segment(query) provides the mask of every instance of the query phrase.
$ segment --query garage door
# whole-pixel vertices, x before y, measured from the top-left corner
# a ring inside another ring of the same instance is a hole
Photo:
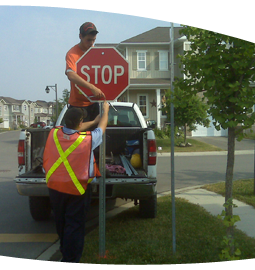
[[[227,136],[228,133],[227,130],[221,129],[218,131],[217,131],[212,123],[213,122],[211,117],[209,117],[210,122],[210,126],[207,128],[203,126],[199,125],[195,126],[197,127],[197,129],[196,131],[192,131],[192,135],[193,137],[200,136]]]
[[[9,128],[9,120],[8,119],[4,119],[4,128]]]

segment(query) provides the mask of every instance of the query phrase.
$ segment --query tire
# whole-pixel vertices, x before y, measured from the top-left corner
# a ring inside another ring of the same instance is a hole
[[[143,218],[156,218],[157,212],[157,196],[155,193],[155,195],[149,198],[150,199],[143,200],[139,200],[139,208],[140,216]]]
[[[47,220],[50,218],[51,212],[50,200],[49,197],[40,196],[36,197],[34,196],[30,196],[29,199],[29,205],[30,211],[32,218],[36,221],[42,221]]]

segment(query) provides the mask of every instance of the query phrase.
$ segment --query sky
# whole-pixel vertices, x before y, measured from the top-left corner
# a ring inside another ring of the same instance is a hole
[[[55,99],[55,93],[52,89],[49,94],[46,94],[45,89],[47,85],[53,85],[57,84],[58,92],[58,98],[62,98],[62,90],[71,88],[65,74],[65,56],[67,51],[73,46],[79,42],[79,28],[81,24],[87,21],[92,21],[97,27],[99,31],[96,42],[99,43],[118,43],[132,37],[159,26],[170,26],[170,17],[174,18],[173,22],[177,24],[187,24],[185,18],[194,18],[188,12],[183,18],[184,8],[177,17],[173,10],[179,10],[176,8],[172,10],[169,4],[169,14],[160,9],[160,12],[154,12],[148,7],[148,16],[157,15],[156,18],[169,18],[169,20],[163,20],[147,18],[144,12],[144,1],[138,1],[129,0],[130,6],[132,2],[136,8],[130,10],[121,8],[121,5],[115,5],[110,8],[110,4],[106,6],[105,2],[111,3],[115,1],[94,1],[93,3],[101,2],[101,5],[92,4],[95,7],[100,7],[100,11],[94,10],[79,9],[80,5],[58,5],[59,1],[44,1],[45,4],[40,6],[40,0],[37,6],[33,6],[29,5],[29,1],[9,1],[7,6],[5,1],[0,1],[0,56],[1,60],[0,71],[0,96],[7,96],[17,99],[40,100],[51,101]],[[126,10],[128,14],[134,13],[143,15],[143,17],[121,14],[118,13],[119,10]],[[200,13],[201,19],[207,14]],[[114,13],[106,12],[113,9]],[[48,3],[56,4],[47,6]],[[212,24],[217,27],[217,22]],[[231,18],[225,21],[231,22]],[[203,24],[207,26],[204,20],[201,28]],[[163,2],[158,0],[157,3]],[[218,15],[214,18],[218,19]],[[216,6],[218,1],[215,1]]]

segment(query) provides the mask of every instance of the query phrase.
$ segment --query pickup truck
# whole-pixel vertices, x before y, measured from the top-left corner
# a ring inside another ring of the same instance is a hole
[[[155,218],[157,211],[157,193],[156,189],[157,179],[157,157],[155,136],[152,129],[148,128],[143,116],[137,104],[126,102],[113,102],[110,107],[107,127],[105,135],[105,157],[106,175],[105,179],[106,199],[113,199],[120,198],[133,200],[135,205],[139,205],[139,213],[141,217],[150,218]],[[48,191],[45,176],[42,167],[44,149],[50,129],[38,129],[28,128],[21,130],[18,146],[18,164],[19,172],[15,179],[17,190],[20,195],[29,196],[29,204],[30,212],[34,220],[38,221],[48,219],[51,214],[51,210]],[[91,183],[93,192],[92,198],[99,199],[99,184],[100,178]],[[64,126],[64,115],[67,109],[66,105],[61,112],[55,126]],[[132,158],[135,154],[139,155],[139,162],[135,161],[132,166]]]

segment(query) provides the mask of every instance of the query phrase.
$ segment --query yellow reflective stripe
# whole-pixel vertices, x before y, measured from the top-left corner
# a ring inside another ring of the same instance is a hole
[[[89,183],[95,178],[89,178],[88,180],[88,184]]]
[[[84,194],[85,192],[84,188],[82,186],[76,176],[74,172],[67,159],[67,158],[82,142],[86,136],[86,134],[82,135],[80,135],[72,145],[64,152],[59,142],[57,135],[58,130],[56,129],[55,128],[53,135],[54,141],[55,143],[60,156],[56,162],[53,165],[48,172],[46,176],[46,182],[48,182],[48,180],[53,173],[60,165],[63,161],[65,167],[69,174],[74,184],[80,193],[80,194]]]
[[[51,168],[48,172],[46,176],[46,180],[48,183],[48,180],[52,174],[59,166],[63,161],[62,156],[61,158],[61,154],[57,161],[53,164]],[[60,145],[56,135],[58,131],[56,128],[54,131],[53,137],[57,148],[60,148],[62,150],[61,146]],[[74,148],[72,144],[65,152],[66,155],[65,156],[67,157],[79,144]],[[86,136],[82,136],[82,139],[86,138],[84,137]],[[78,137],[77,141],[79,139]],[[74,145],[76,143],[75,141]],[[71,150],[72,150],[72,151],[68,151]],[[82,143],[82,140],[81,141]]]
[[[46,182],[47,184],[50,177],[53,173],[60,165],[62,163],[62,159],[60,156],[58,159],[52,166],[46,175]],[[59,129],[57,127],[54,131],[53,135],[53,139],[55,137],[57,132],[58,132]]]

